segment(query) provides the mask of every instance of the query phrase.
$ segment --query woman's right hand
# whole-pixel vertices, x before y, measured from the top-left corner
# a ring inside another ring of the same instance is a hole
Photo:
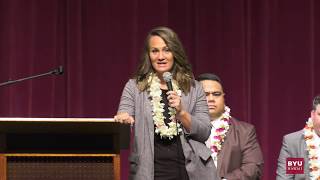
[[[126,112],[118,112],[117,115],[114,116],[115,123],[116,122],[117,122],[125,124],[129,124],[133,125],[134,123],[134,118],[131,116]]]

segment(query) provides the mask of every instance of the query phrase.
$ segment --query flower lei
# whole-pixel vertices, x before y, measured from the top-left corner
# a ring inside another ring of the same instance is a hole
[[[309,163],[309,168],[311,179],[320,179],[320,161],[318,156],[319,148],[319,143],[318,146],[315,142],[314,133],[313,123],[311,118],[309,118],[304,129],[304,138],[306,142],[307,146]]]
[[[209,147],[213,153],[214,154],[212,154],[215,160],[219,152],[221,151],[223,142],[224,142],[225,138],[230,126],[230,119],[231,117],[230,112],[230,108],[227,106],[226,105],[224,109],[225,111],[224,112],[218,119],[211,122],[213,126],[210,137],[207,141],[207,144],[211,147]]]
[[[149,77],[148,82],[150,85],[148,89],[149,94],[151,98],[151,102],[153,109],[153,113],[152,113],[155,126],[155,133],[160,135],[161,138],[165,138],[172,139],[173,137],[178,135],[182,130],[179,123],[176,123],[176,119],[175,118],[176,112],[175,108],[169,107],[169,113],[171,122],[167,126],[164,122],[165,118],[163,114],[164,110],[164,103],[161,103],[162,98],[161,96],[162,92],[160,88],[160,80],[157,76],[157,75],[152,73]],[[177,92],[177,94],[181,96],[181,91],[178,87],[176,82],[173,80],[172,82],[173,86],[173,90]],[[177,131],[178,128],[178,133]]]

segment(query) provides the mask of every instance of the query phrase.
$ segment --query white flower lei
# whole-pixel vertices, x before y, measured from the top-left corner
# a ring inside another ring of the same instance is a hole
[[[231,116],[230,113],[231,109],[227,106],[225,106],[224,110],[225,110],[223,114],[216,120],[215,120],[211,123],[214,125],[212,129],[210,137],[207,141],[210,147],[208,147],[212,150],[213,154],[212,155],[215,160],[219,152],[221,151],[223,142],[224,142],[225,138],[230,126],[230,120]]]
[[[176,112],[175,108],[169,107],[169,113],[171,122],[167,124],[170,126],[168,126],[164,123],[165,118],[163,114],[164,110],[164,103],[161,103],[162,98],[161,96],[162,92],[160,88],[160,80],[157,76],[157,75],[152,73],[149,77],[148,82],[150,85],[148,89],[149,94],[151,98],[151,102],[153,109],[153,113],[152,113],[155,126],[155,133],[160,135],[161,138],[165,138],[172,139],[173,137],[178,135],[182,130],[179,123],[176,123],[176,119],[175,118]],[[181,96],[181,91],[178,87],[176,82],[173,80],[172,82],[173,86],[173,90],[177,92],[177,94]],[[178,128],[178,133],[177,131]]]
[[[309,163],[309,167],[310,175],[311,179],[320,179],[320,161],[318,155],[319,149],[319,145],[316,145],[315,142],[314,133],[313,123],[311,118],[309,118],[304,129],[304,138],[306,142],[307,146]]]

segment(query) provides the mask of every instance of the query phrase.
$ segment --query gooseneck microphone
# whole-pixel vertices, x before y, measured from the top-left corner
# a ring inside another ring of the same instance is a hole
[[[172,74],[169,72],[164,72],[163,74],[163,78],[166,82],[168,90],[171,91],[173,90],[172,81]]]
[[[27,77],[15,80],[10,80],[6,82],[2,83],[0,83],[0,87],[3,86],[9,85],[12,84],[23,81],[31,79],[38,78],[43,76],[52,75],[62,75],[64,73],[64,69],[63,66],[59,66],[59,67],[55,69],[45,73],[40,74]]]

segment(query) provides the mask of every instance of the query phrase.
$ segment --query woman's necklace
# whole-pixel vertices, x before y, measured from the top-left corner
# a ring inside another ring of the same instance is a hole
[[[164,103],[160,102],[162,101],[162,95],[161,97],[162,92],[160,86],[161,86],[160,81],[156,74],[152,73],[149,77],[148,82],[150,85],[148,89],[149,95],[151,98],[152,110],[152,114],[155,127],[155,133],[160,135],[161,138],[166,138],[171,139],[175,136],[176,136],[182,132],[182,128],[181,128],[179,123],[176,123],[176,119],[175,118],[176,112],[175,108],[169,107],[168,108],[171,122],[168,123],[168,127],[165,123],[165,117],[163,113],[165,111],[164,108]],[[172,82],[173,86],[173,90],[177,92],[177,94],[181,96],[181,91],[178,87],[176,82],[173,80]]]

